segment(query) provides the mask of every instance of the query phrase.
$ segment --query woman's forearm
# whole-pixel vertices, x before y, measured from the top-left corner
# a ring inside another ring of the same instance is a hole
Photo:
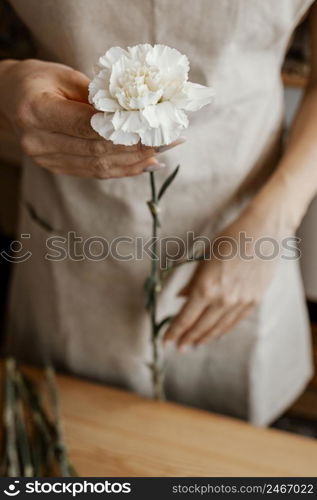
[[[311,69],[309,83],[291,129],[286,150],[275,172],[253,200],[253,205],[262,215],[271,207],[277,218],[280,225],[286,227],[286,231],[295,231],[299,225],[310,203],[317,192],[317,2],[315,2],[309,13],[310,53],[310,63]]]
[[[310,203],[317,192],[317,83],[309,84],[299,109],[292,126],[285,152],[276,170],[268,181],[259,192],[253,200],[252,205],[258,207],[265,208],[274,206],[277,211],[280,209],[280,215],[283,220],[287,220],[290,228],[295,231],[300,223]]]
[[[5,59],[0,61],[0,114],[2,111],[3,103],[6,98],[7,93],[6,84],[6,80],[5,76],[8,70],[19,61],[12,59]]]
[[[20,149],[17,140],[16,134],[11,122],[4,110],[6,104],[10,98],[10,87],[6,83],[6,75],[8,70],[19,61],[8,59],[0,61],[0,133],[2,146],[1,151],[1,159],[9,161],[11,163],[18,163],[20,156]]]

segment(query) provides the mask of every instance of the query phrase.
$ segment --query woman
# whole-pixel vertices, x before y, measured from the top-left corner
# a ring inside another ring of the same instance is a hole
[[[190,4],[181,0],[42,0],[10,0],[18,15],[32,32],[38,48],[38,60],[4,61],[0,64],[0,110],[16,132],[25,154],[20,231],[32,235],[27,245],[33,257],[14,267],[8,327],[11,348],[23,359],[42,359],[48,352],[58,366],[71,372],[123,386],[147,395],[151,394],[150,374],[146,363],[150,360],[149,323],[143,307],[142,285],[150,267],[148,259],[131,261],[112,257],[96,261],[83,254],[82,242],[96,235],[111,242],[119,236],[148,238],[151,220],[144,204],[148,198],[148,175],[141,175],[148,167],[161,169],[157,176],[162,179],[167,175],[160,163],[181,164],[181,173],[164,200],[162,237],[174,236],[186,240],[187,230],[214,240],[219,234],[238,242],[242,232],[248,237],[247,256],[209,260],[196,267],[179,267],[170,278],[160,298],[159,308],[161,317],[181,310],[165,333],[167,365],[166,390],[170,399],[245,418],[261,426],[269,423],[285,409],[302,390],[311,375],[309,331],[297,262],[293,259],[262,259],[256,252],[256,241],[264,237],[279,242],[293,235],[317,189],[316,157],[317,67],[317,7],[311,10],[312,72],[309,85],[284,155],[280,155],[283,97],[280,70],[290,36],[313,0],[242,0],[200,0]],[[169,44],[187,55],[191,62],[191,80],[214,87],[217,98],[213,108],[205,108],[194,116],[185,143],[162,153],[149,148],[115,147],[95,134],[89,124],[94,111],[87,102],[87,87],[96,58],[113,45],[126,46],[147,42]],[[45,258],[47,238],[56,235],[69,243],[71,231],[75,232],[80,249],[60,261]],[[122,245],[119,252],[124,255],[131,249]],[[182,355],[176,347],[190,346]]]

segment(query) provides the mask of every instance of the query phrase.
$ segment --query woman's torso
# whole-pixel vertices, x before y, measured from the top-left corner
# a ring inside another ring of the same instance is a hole
[[[176,221],[185,219],[197,223],[194,207],[204,199],[204,212],[210,222],[210,214],[224,212],[226,206],[240,201],[235,198],[254,191],[269,173],[277,161],[283,104],[280,69],[288,41],[295,26],[313,0],[306,0],[223,0],[199,0],[192,2],[181,0],[41,0],[10,0],[13,6],[32,32],[41,58],[65,63],[91,76],[93,66],[99,55],[114,45],[126,46],[145,42],[166,44],[175,47],[189,56],[191,64],[190,80],[215,87],[216,103],[192,115],[186,144],[164,156],[169,166],[181,163],[182,173],[174,190],[174,200],[188,192],[189,185],[191,194],[186,203],[186,208],[174,206]],[[37,188],[51,194],[53,203],[58,206],[57,189],[63,200],[63,214],[50,214],[44,204],[37,200],[37,208],[45,220],[47,216],[51,226],[58,228],[70,225],[77,219],[78,207],[67,205],[67,192],[75,191],[85,199],[84,192],[96,193],[99,199],[110,197],[121,200],[123,192],[133,191],[135,195],[127,200],[130,210],[139,212],[134,203],[147,188],[147,179],[141,178],[103,183],[96,181],[77,181],[67,178],[52,181],[51,176],[45,172],[37,172],[41,179]],[[33,171],[25,182],[25,197],[34,198]],[[94,200],[82,200],[82,211],[89,211]],[[167,231],[173,231],[174,227],[166,225]],[[202,211],[199,216],[202,225]]]
[[[310,0],[141,0],[10,0],[13,6],[32,32],[41,58],[68,64],[92,77],[92,67],[99,56],[112,46],[125,46],[146,42],[170,45],[185,53],[191,61],[190,80],[215,87],[216,103],[193,115],[185,144],[163,155],[161,159],[171,167],[181,163],[181,172],[165,197],[162,207],[162,235],[185,238],[188,231],[211,237],[233,217],[237,216],[249,198],[267,177],[278,161],[283,108],[283,96],[280,71],[288,41],[297,23],[311,4]],[[143,303],[143,282],[149,270],[149,259],[124,261],[109,257],[101,262],[66,260],[54,263],[43,259],[43,241],[52,234],[64,237],[73,230],[85,239],[93,236],[104,237],[110,242],[119,236],[148,238],[151,231],[150,217],[145,203],[149,197],[148,176],[103,181],[56,176],[26,160],[22,192],[21,232],[33,234],[30,242],[33,259],[15,268],[11,297],[10,326],[18,351],[31,357],[45,344],[56,362],[73,372],[129,387],[143,393],[150,394],[150,380],[146,360],[150,359],[149,326]],[[290,261],[278,273],[261,307],[216,345],[212,342],[187,354],[185,361],[172,352],[167,379],[168,390],[174,399],[253,419],[257,423],[266,422],[285,406],[307,379],[310,372],[307,326],[296,266]],[[194,268],[184,266],[176,271],[162,294],[159,309],[159,315],[174,314],[181,303],[174,296],[185,284]],[[287,292],[278,309],[276,305],[283,290]],[[161,181],[167,174],[159,172],[157,176]],[[284,359],[278,358],[281,349]]]

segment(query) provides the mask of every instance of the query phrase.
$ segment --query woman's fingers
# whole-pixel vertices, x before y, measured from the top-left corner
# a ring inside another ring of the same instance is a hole
[[[169,341],[173,341],[177,342],[180,337],[188,330],[189,330],[199,317],[205,308],[205,303],[201,299],[201,297],[197,294],[192,294],[188,299],[179,313],[176,317],[172,322],[170,326],[167,330],[164,337],[164,342]]]
[[[200,337],[204,335],[206,331],[211,331],[212,329],[224,315],[227,310],[223,307],[219,307],[215,304],[206,308],[196,322],[192,325],[190,329],[185,332],[178,340],[178,345],[180,348],[188,344],[192,344],[196,342]]]
[[[53,154],[68,154],[78,156],[99,156],[108,152],[109,148],[108,141],[95,139],[86,140],[82,138],[72,137],[68,135],[46,131],[43,131],[31,129],[31,131],[23,134],[22,141],[22,147],[25,153],[31,157],[38,156],[44,156]]]
[[[112,142],[104,139],[86,139],[68,136],[68,135],[37,130],[24,134],[22,142],[25,153],[31,156],[41,156],[53,154],[68,154],[78,156],[97,157],[107,155],[109,162],[119,164],[130,164],[138,162],[155,154],[154,149],[147,147],[132,148],[128,147],[115,148]]]
[[[22,147],[25,153],[31,156],[54,154],[69,154],[81,156],[99,156],[108,155],[110,161],[120,164],[129,164],[141,161],[146,158],[177,146],[183,142],[181,139],[167,146],[156,148],[145,146],[140,143],[133,146],[128,146],[116,145],[109,141],[99,137],[99,139],[86,139],[55,132],[32,128],[22,134]]]
[[[213,338],[217,338],[224,334],[228,332],[244,318],[248,315],[255,305],[255,303],[248,303],[250,304],[245,304],[238,306],[236,310],[231,311],[223,318],[219,322],[213,329],[211,333]]]
[[[134,164],[130,165],[113,166],[110,170],[111,174],[111,178],[129,177],[138,175],[144,172],[149,166],[153,166],[155,165],[160,166],[159,162],[153,157],[149,157],[151,158],[146,158]]]
[[[90,123],[91,118],[96,112],[92,106],[83,102],[73,101],[49,92],[46,92],[37,98],[36,102],[31,106],[32,114],[30,117],[30,125],[38,129],[45,130],[87,139],[100,139],[100,137],[92,128]]]
[[[232,310],[225,312],[216,324],[210,329],[206,329],[204,333],[199,336],[194,343],[194,345],[198,345],[206,342],[214,338],[218,338],[229,331],[244,318],[248,315],[253,308],[255,304],[246,304],[242,305],[238,305],[232,308]]]
[[[50,154],[52,155],[36,156],[33,159],[38,165],[49,170],[54,173],[68,175],[92,178],[103,179],[115,178],[127,176],[134,176],[143,173],[148,166],[158,164],[157,160],[153,157],[146,158],[140,161],[128,164],[129,165],[114,165],[109,162],[108,157],[88,157],[71,155],[55,154]]]
[[[62,134],[45,131],[40,131],[33,128],[29,132],[25,132],[22,138],[22,144],[24,152],[31,157],[36,164],[53,172],[61,174],[104,179],[138,175],[150,166],[160,165],[154,155],[160,152],[153,148],[145,147],[140,144],[130,147],[113,145],[111,141],[100,139],[85,139]],[[180,143],[176,142],[171,147]]]

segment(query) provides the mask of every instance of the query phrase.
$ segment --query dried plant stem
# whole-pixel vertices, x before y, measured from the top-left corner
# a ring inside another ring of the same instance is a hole
[[[32,381],[26,375],[21,375],[21,380],[24,390],[24,398],[28,405],[34,429],[34,441],[35,447],[32,446],[34,462],[39,470],[44,471],[44,475],[50,476],[53,472],[54,464],[54,456],[55,454],[52,433],[54,436],[54,429],[49,420],[42,406],[38,392]]]
[[[5,459],[7,467],[7,473],[8,477],[18,477],[20,474],[19,459],[17,449],[17,443],[15,419],[15,401],[16,397],[15,378],[16,365],[14,359],[8,358],[5,362],[5,390],[4,413],[4,420],[3,422],[4,426],[6,443],[5,444]]]
[[[58,461],[63,477],[69,477],[72,475],[71,471],[72,467],[71,467],[67,457],[67,452],[66,447],[63,436],[63,433],[60,404],[57,385],[55,371],[52,365],[48,365],[45,370],[46,377],[48,385],[53,414],[54,423],[55,427],[56,439],[55,447],[56,457]]]
[[[45,372],[52,409],[53,419],[48,415],[41,399],[39,388],[36,383],[18,368],[14,359],[8,358],[5,362],[5,382],[3,420],[5,443],[3,459],[1,466],[1,473],[6,476],[13,477],[38,477],[42,475],[47,477],[54,475],[66,477],[75,476],[76,473],[69,460],[63,438],[59,400],[54,369],[50,366],[46,367]]]
[[[151,322],[152,351],[153,355],[152,362],[150,366],[152,373],[152,378],[154,395],[154,399],[161,400],[165,399],[164,386],[164,379],[163,366],[161,361],[160,336],[159,338],[160,329],[157,320],[157,296],[161,289],[160,255],[159,254],[159,229],[160,225],[159,216],[159,198],[157,192],[155,180],[155,175],[152,171],[150,174],[151,194],[152,195],[151,199],[148,203],[152,217],[152,227],[153,249],[154,258],[152,258],[151,269],[151,273],[149,279],[150,284],[148,306]]]
[[[17,371],[15,375],[16,390],[17,394],[16,407],[16,416],[17,438],[18,449],[20,450],[21,463],[22,473],[23,477],[33,477],[34,471],[32,463],[32,459],[30,447],[29,437],[27,427],[27,421],[23,404],[24,389],[20,375]]]

